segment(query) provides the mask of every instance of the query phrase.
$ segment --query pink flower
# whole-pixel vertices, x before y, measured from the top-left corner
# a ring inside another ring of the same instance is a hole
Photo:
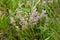
[[[37,16],[37,12],[35,8],[32,13],[32,16]]]

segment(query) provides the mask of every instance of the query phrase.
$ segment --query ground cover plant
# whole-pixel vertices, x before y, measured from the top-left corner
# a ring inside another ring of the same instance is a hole
[[[0,40],[60,40],[60,3],[59,5],[60,1],[60,0],[0,0]]]

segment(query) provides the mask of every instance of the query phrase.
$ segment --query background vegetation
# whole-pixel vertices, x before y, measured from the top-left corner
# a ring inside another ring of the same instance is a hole
[[[59,5],[60,1],[60,0],[0,0],[0,40],[60,40],[60,3]]]

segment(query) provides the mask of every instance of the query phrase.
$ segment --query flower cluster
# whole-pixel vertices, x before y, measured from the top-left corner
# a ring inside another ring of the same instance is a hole
[[[29,18],[29,22],[33,24],[37,24],[36,23],[40,17],[38,11],[37,13],[36,9],[34,9],[31,14]]]
[[[17,27],[15,28],[19,28],[20,27],[16,25],[15,19],[17,19],[18,17],[19,21],[20,22],[18,22],[20,26],[21,24],[22,28],[27,28],[29,24],[30,25],[33,25],[37,23],[39,19],[40,20],[42,17],[46,17],[46,22],[47,22],[48,18],[48,17],[45,10],[42,10],[41,14],[37,12],[37,9],[35,9],[31,12],[33,13],[27,13],[26,11],[24,16],[22,16],[21,12],[22,14],[22,12],[19,8],[18,10],[17,8],[15,17],[10,17],[11,23],[12,24],[13,24]],[[47,23],[46,23],[46,24],[47,24]]]

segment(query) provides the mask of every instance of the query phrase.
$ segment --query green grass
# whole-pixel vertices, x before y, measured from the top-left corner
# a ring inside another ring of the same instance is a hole
[[[48,0],[46,0],[46,3],[43,3],[43,0],[0,0],[0,15],[1,13],[0,18],[0,40],[60,40],[60,7],[59,3],[60,1],[58,0],[53,0],[53,2],[51,3],[48,2]],[[32,18],[34,19],[31,21],[29,21],[32,13],[34,12],[34,13],[38,12],[37,16],[38,15],[41,15],[42,14],[42,10],[45,10],[46,12],[46,14],[48,18],[48,21],[44,15],[40,18],[38,19],[37,17],[38,21],[34,22],[36,21],[32,21],[35,20],[37,19],[35,18],[36,19]],[[10,17],[14,17],[11,19],[15,21],[12,23],[11,24],[11,20]],[[36,9],[37,9],[37,11],[33,11]],[[28,16],[25,14],[28,13]],[[27,17],[28,19],[27,21],[26,19]],[[19,16],[19,18],[16,17]],[[24,19],[22,19],[23,17]],[[19,10],[16,10],[17,9]],[[23,12],[20,12],[21,11]],[[46,22],[47,21],[49,22]],[[46,24],[48,25],[45,25]]]

